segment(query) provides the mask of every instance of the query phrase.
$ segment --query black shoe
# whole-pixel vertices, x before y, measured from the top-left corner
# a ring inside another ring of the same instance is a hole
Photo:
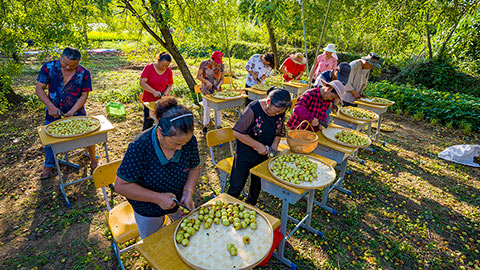
[[[208,127],[203,127],[202,132],[205,136],[206,135],[208,131]]]

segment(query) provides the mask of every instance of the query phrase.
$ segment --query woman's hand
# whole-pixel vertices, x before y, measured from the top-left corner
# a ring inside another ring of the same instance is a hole
[[[311,122],[312,126],[319,126],[319,124],[320,124],[318,119],[316,118],[314,118]]]
[[[157,91],[154,93],[154,97],[161,97],[162,95],[163,94],[159,91]]]
[[[213,85],[212,83],[206,80],[204,82],[208,89],[212,89]]]
[[[69,111],[63,115],[66,117],[70,117],[73,116],[75,112]]]
[[[261,155],[265,155],[268,154],[268,149],[265,145],[261,144],[258,145],[258,146],[253,149],[256,151]]]
[[[175,197],[176,196],[172,193],[160,193],[160,197],[159,195],[158,200],[155,204],[159,205],[162,209],[167,210],[171,209],[175,207],[176,203],[171,199]]]
[[[191,190],[184,190],[182,197],[180,201],[180,202],[186,206],[187,206],[188,209],[193,210],[194,207],[193,202],[193,195]]]

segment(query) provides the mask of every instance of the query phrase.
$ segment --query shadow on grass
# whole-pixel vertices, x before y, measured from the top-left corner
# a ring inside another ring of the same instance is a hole
[[[400,177],[402,173],[409,173],[422,179],[428,182],[433,186],[442,190],[442,191],[450,194],[458,200],[469,204],[476,207],[480,206],[480,201],[475,198],[480,198],[480,190],[470,185],[465,184],[463,179],[457,179],[441,174],[441,170],[446,166],[452,166],[461,170],[472,179],[478,179],[480,176],[480,169],[472,168],[469,170],[462,165],[454,164],[447,165],[448,163],[438,159],[430,161],[433,165],[432,167],[422,163],[421,160],[430,160],[431,158],[421,153],[416,152],[417,162],[401,157],[398,152],[392,149],[388,149],[388,152],[381,148],[377,147],[377,151],[375,155],[368,156],[369,160],[380,162],[381,169],[392,174],[396,177]],[[390,173],[391,167],[389,166],[396,166]],[[476,196],[472,198],[471,193]],[[360,155],[363,157],[363,153]]]

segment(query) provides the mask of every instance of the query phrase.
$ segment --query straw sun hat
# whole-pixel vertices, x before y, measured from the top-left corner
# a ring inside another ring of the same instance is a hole
[[[289,56],[294,63],[301,65],[305,65],[306,63],[306,61],[302,53],[295,53],[297,54],[292,54]]]

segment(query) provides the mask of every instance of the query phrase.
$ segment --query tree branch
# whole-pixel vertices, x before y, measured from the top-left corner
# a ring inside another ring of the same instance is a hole
[[[145,21],[137,12],[133,6],[131,4],[129,0],[121,0],[125,5],[126,8],[131,12],[133,16],[137,18],[137,19],[141,24],[146,31],[153,36],[155,40],[159,42],[162,46],[166,47],[167,45],[165,41],[156,33],[155,33]]]

